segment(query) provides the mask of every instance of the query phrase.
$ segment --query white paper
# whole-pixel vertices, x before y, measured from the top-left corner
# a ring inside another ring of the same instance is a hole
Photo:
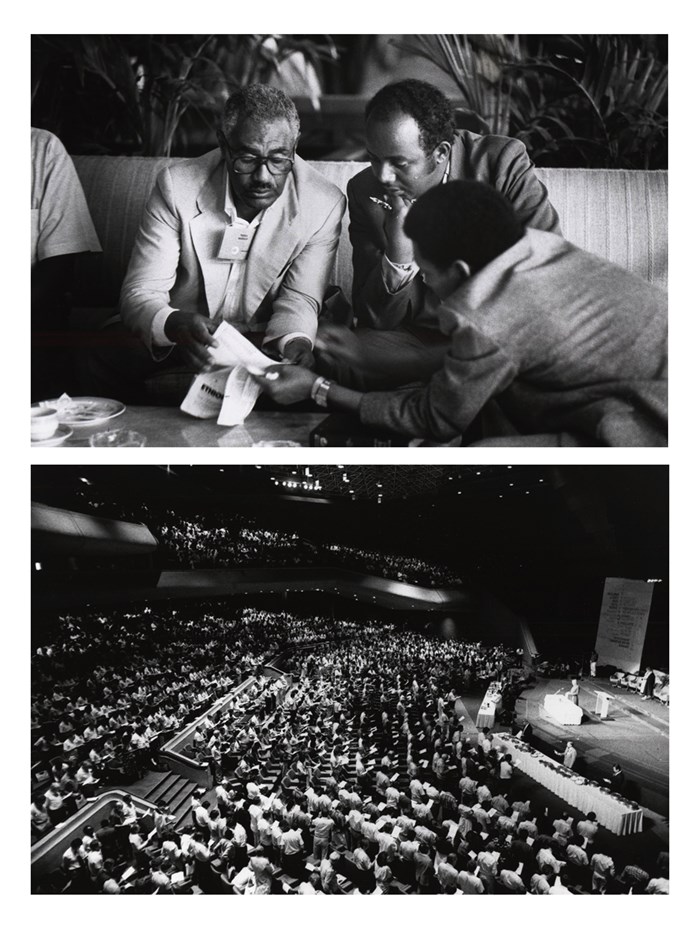
[[[253,409],[261,390],[250,374],[251,370],[257,374],[275,364],[240,333],[226,322],[222,322],[213,334],[219,345],[208,350],[213,362],[220,368],[211,372],[201,373],[195,377],[185,398],[180,407],[182,411],[192,416],[203,419],[216,417],[219,425],[230,427],[242,424]]]
[[[229,368],[240,365],[249,371],[259,373],[276,363],[260,351],[242,334],[228,323],[223,321],[212,335],[217,342],[217,348],[208,347],[208,352],[213,363],[220,367]]]

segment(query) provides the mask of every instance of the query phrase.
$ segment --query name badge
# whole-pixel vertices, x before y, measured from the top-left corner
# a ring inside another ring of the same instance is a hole
[[[232,224],[227,226],[224,230],[219,249],[217,259],[228,261],[241,261],[246,259],[256,231],[258,226],[251,228],[250,224],[241,219],[237,219]]]

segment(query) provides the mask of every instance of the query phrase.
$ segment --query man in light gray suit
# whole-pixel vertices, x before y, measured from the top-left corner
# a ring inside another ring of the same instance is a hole
[[[148,348],[113,371],[125,383],[121,394],[131,398],[132,386],[160,367],[184,363],[196,372],[210,369],[208,347],[214,345],[213,332],[223,319],[258,342],[271,355],[311,367],[319,313],[335,257],[345,205],[345,195],[296,155],[300,119],[292,101],[282,91],[263,85],[254,85],[235,91],[225,104],[218,133],[219,148],[200,157],[168,166],[160,174],[145,210],[121,292],[120,307],[123,324]]]
[[[449,182],[429,189],[409,211],[403,228],[414,244],[415,258],[425,282],[439,300],[439,328],[450,340],[442,365],[427,384],[390,391],[361,393],[305,370],[278,368],[277,380],[262,380],[265,390],[279,401],[297,401],[311,395],[318,403],[337,410],[354,412],[368,425],[399,434],[445,443],[462,437],[490,400],[498,395],[500,409],[505,413],[479,443],[515,445],[665,446],[667,439],[667,314],[665,293],[616,265],[580,249],[553,233],[523,227],[510,203],[492,188],[472,180]],[[334,345],[327,335],[326,346],[351,365],[362,363],[360,339],[351,353],[345,339]]]

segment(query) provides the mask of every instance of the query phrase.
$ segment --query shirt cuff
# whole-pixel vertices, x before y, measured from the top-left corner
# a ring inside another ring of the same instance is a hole
[[[391,293],[396,293],[406,286],[416,275],[418,271],[418,265],[414,262],[408,265],[399,265],[394,263],[385,255],[383,255],[381,265],[382,278],[387,289]]]
[[[157,313],[153,318],[151,330],[151,341],[152,347],[164,347],[173,346],[174,344],[165,334],[165,324],[170,314],[177,310],[165,305]]]
[[[313,341],[308,335],[302,332],[297,332],[295,333],[290,333],[276,339],[264,339],[262,343],[266,346],[272,345],[278,351],[280,355],[284,355],[284,350],[286,346],[290,341],[298,338],[302,338],[306,340],[311,348],[313,348]]]

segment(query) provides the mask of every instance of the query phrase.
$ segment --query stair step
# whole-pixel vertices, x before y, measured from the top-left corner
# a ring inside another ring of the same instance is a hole
[[[184,824],[188,824],[190,820],[190,797],[196,788],[192,787],[194,789],[184,792],[181,800],[173,811],[173,815],[175,815],[175,829]]]
[[[170,803],[170,807],[173,814],[179,813],[184,809],[187,813],[191,808],[191,799],[197,788],[189,781],[186,780],[182,782],[180,787]]]
[[[174,779],[162,798],[171,808],[181,800],[182,792],[187,789],[189,793],[196,789],[196,785],[191,781],[178,775],[174,775]],[[188,789],[192,788],[192,791]]]
[[[161,799],[163,799],[163,794],[167,791],[178,776],[171,772],[165,772],[162,779],[149,791],[145,798],[151,802],[156,803]]]

